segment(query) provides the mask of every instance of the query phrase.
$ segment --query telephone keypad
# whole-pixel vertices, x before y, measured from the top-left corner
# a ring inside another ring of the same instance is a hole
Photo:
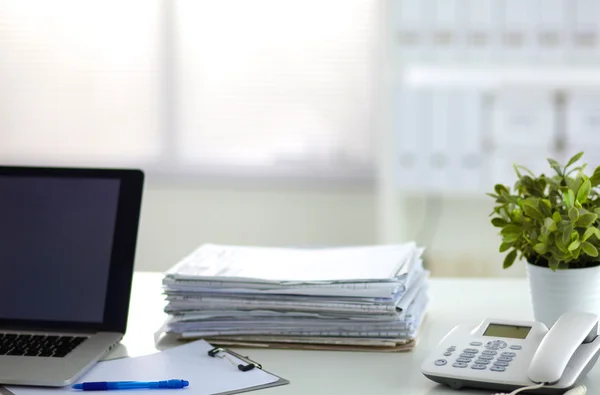
[[[522,346],[516,345],[509,345],[500,340],[494,340],[484,344],[480,342],[474,341],[469,343],[470,346],[477,347],[483,346],[486,349],[466,348],[461,351],[452,366],[456,368],[470,368],[476,370],[484,370],[488,369],[497,372],[504,372],[509,365],[518,354],[514,352],[505,352],[497,351],[508,347],[509,349],[514,350],[522,349]],[[451,346],[442,354],[447,357],[452,355],[456,350],[456,346]],[[439,359],[435,361],[435,365],[442,366],[446,364],[445,359]]]

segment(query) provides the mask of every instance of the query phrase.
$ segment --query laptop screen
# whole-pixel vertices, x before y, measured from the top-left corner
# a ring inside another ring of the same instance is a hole
[[[11,320],[92,323],[102,323],[105,307],[119,197],[120,180],[116,178],[42,177],[10,175],[0,175],[0,319]]]

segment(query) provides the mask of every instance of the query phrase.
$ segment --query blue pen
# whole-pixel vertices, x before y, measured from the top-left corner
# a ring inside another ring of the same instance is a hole
[[[183,388],[189,385],[189,382],[185,380],[174,379],[170,380],[165,380],[152,382],[130,381],[104,382],[85,382],[72,385],[73,389],[88,391],[116,390],[123,389],[178,389]]]

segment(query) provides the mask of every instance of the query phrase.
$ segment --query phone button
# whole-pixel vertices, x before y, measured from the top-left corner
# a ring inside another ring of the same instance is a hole
[[[509,363],[504,361],[496,361],[495,363],[494,361],[494,366],[499,366],[504,367],[509,365]]]
[[[499,340],[496,340],[486,343],[485,347],[489,349],[502,349],[506,347],[507,345],[508,344],[503,341]]]
[[[465,368],[467,367],[467,363],[457,362],[456,362],[451,366],[458,368]]]
[[[482,364],[486,365],[490,363],[491,362],[490,360],[482,359],[477,359],[475,362],[475,364]]]
[[[455,360],[458,362],[462,362],[467,363],[471,362],[471,358],[468,358],[460,357]]]
[[[439,359],[434,362],[436,366],[442,366],[447,364],[447,360],[443,359]]]
[[[452,354],[452,352],[446,352],[442,355],[447,356],[451,356]]]
[[[448,347],[447,350],[448,352],[452,352],[456,350],[456,347],[454,346],[450,346],[452,347]]]
[[[480,346],[483,344],[480,342],[470,342],[469,344],[472,346]]]
[[[494,359],[494,356],[490,355],[483,355],[479,356],[479,359],[488,360],[490,360]]]
[[[485,350],[481,353],[484,355],[497,355],[497,351]]]
[[[509,348],[513,350],[521,350],[522,348],[522,346],[520,345],[511,345]]]
[[[466,348],[468,349],[464,349],[463,352],[466,353],[477,354],[479,351],[476,349],[470,348]]]
[[[475,355],[476,354],[468,353],[462,353],[458,356],[465,358],[473,358]]]
[[[512,352],[502,352],[501,356],[510,357],[516,357],[516,353]]]
[[[505,367],[501,366],[493,366],[489,369],[492,371],[500,372],[504,372],[505,371]]]
[[[486,366],[485,364],[474,364],[470,367],[473,369],[478,370],[483,370],[487,367]]]
[[[513,358],[505,356],[501,356],[497,358],[498,361],[509,362],[510,362],[514,359]]]

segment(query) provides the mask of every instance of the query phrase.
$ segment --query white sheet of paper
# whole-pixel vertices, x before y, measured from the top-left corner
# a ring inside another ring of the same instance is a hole
[[[205,244],[201,246],[168,271],[167,274],[176,278],[204,278],[209,279],[217,277],[241,280],[255,279],[265,281],[313,282],[330,281],[347,281],[385,279],[394,278],[402,268],[411,261],[417,248],[414,242],[397,245],[329,248],[317,249],[302,249],[232,246]]]
[[[214,394],[274,383],[280,378],[258,369],[254,369],[244,373],[226,359],[207,356],[207,352],[214,347],[202,340],[193,342],[189,343],[147,356],[119,359],[110,361],[100,362],[76,382],[105,381],[155,381],[173,379],[181,379],[189,381],[189,386],[184,389],[161,389],[159,395]],[[59,388],[24,387],[18,386],[6,386],[14,395],[48,395],[88,393],[71,389],[70,386]],[[131,390],[112,390],[105,393],[125,393],[130,394]],[[233,361],[238,362],[235,357],[229,356]]]

